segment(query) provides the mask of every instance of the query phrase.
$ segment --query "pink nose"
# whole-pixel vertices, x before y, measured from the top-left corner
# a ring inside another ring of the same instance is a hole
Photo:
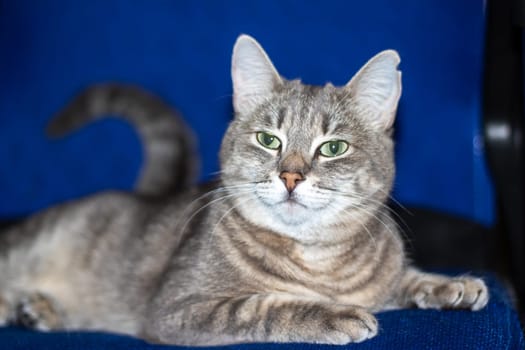
[[[304,180],[304,178],[302,174],[296,172],[292,172],[282,171],[279,177],[280,177],[284,183],[289,193],[292,193],[298,184],[300,182]]]

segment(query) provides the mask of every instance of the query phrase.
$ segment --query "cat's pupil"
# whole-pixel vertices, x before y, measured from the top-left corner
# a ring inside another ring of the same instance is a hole
[[[264,134],[263,137],[263,141],[266,145],[270,145],[274,142],[275,138],[276,137],[266,134]]]
[[[340,146],[339,142],[330,142],[329,147],[331,153],[333,154],[337,154],[339,150]]]

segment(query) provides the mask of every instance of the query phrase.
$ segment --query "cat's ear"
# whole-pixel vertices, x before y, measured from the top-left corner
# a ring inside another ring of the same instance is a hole
[[[369,122],[373,126],[381,130],[388,130],[393,124],[398,103],[401,93],[401,73],[397,68],[400,62],[400,58],[397,52],[393,50],[386,50],[378,54],[369,60],[348,83],[344,88],[350,90],[350,95],[357,107],[359,114]]]
[[[233,84],[233,102],[235,111],[237,115],[249,115],[256,107],[267,99],[278,85],[282,84],[282,80],[265,51],[256,40],[247,35],[240,35],[237,40],[233,50],[231,71]]]

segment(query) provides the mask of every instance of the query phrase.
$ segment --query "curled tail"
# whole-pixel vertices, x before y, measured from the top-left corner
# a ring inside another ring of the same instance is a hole
[[[137,87],[127,85],[107,83],[90,87],[79,94],[61,111],[50,122],[46,131],[50,137],[60,137],[81,127],[90,122],[110,116],[119,117],[129,122],[136,128],[143,146],[145,163],[142,168],[134,189],[140,194],[158,196],[174,192],[194,182],[198,166],[194,136],[176,111],[159,98]]]

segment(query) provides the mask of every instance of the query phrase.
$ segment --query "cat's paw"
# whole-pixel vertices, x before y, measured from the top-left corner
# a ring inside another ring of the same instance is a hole
[[[293,342],[301,342],[322,344],[339,345],[362,342],[377,335],[378,329],[378,322],[374,315],[362,308],[336,304],[314,304],[306,306],[302,306],[293,313],[280,315],[284,319],[289,319],[287,323],[275,325],[269,339],[267,336],[262,341]]]
[[[488,290],[484,282],[480,278],[464,277],[422,281],[413,292],[412,300],[419,308],[428,309],[454,309],[458,308],[465,309],[469,309],[475,311],[479,310],[487,304],[489,297]]]
[[[15,323],[21,326],[42,331],[47,331],[59,328],[62,324],[62,318],[55,305],[51,299],[40,293],[34,293],[23,296],[16,305],[15,314]]]
[[[378,331],[378,322],[374,315],[361,308],[336,305],[313,305],[300,311],[300,313],[295,315],[292,319],[302,321],[295,325],[289,324],[290,330],[285,332],[279,331],[283,337],[276,341],[293,342],[303,342],[338,345],[361,342],[374,337]]]
[[[378,329],[378,322],[374,315],[363,309],[356,308],[349,310],[336,312],[325,322],[325,326],[320,329],[326,336],[326,343],[343,345],[344,344],[361,342],[377,335]]]

